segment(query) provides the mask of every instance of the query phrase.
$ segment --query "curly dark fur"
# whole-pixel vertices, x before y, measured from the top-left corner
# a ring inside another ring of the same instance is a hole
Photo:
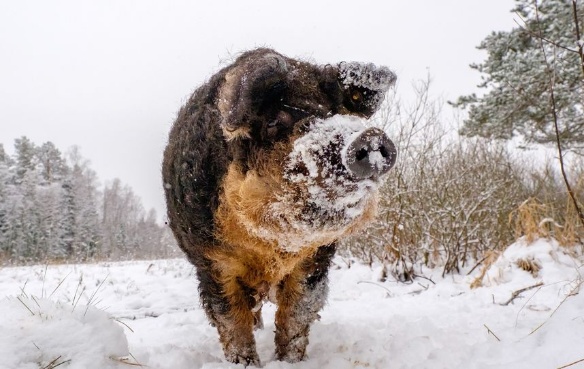
[[[179,245],[196,268],[202,304],[211,322],[217,326],[227,359],[233,362],[259,365],[251,326],[258,323],[261,301],[275,293],[275,301],[279,306],[276,318],[276,352],[279,359],[291,361],[301,360],[304,356],[309,326],[316,317],[326,298],[326,275],[335,250],[335,239],[325,240],[293,253],[278,247],[277,243],[251,234],[246,222],[264,222],[263,218],[253,219],[255,213],[237,212],[241,202],[252,201],[256,208],[262,209],[279,189],[284,163],[295,139],[301,136],[311,122],[338,114],[350,114],[366,118],[375,112],[387,87],[396,78],[388,69],[367,65],[360,77],[358,64],[347,64],[319,66],[285,57],[269,49],[257,49],[242,54],[235,62],[219,71],[206,83],[196,90],[180,111],[170,132],[162,169],[169,223]]]

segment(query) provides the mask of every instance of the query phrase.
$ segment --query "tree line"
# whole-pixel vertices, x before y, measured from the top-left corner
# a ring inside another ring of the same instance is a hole
[[[95,260],[167,257],[177,253],[174,240],[166,228],[158,224],[155,209],[145,211],[140,199],[129,186],[116,179],[100,188],[97,174],[91,168],[88,161],[82,157],[78,147],[73,147],[64,154],[51,141],[37,145],[25,136],[14,140],[14,155],[8,155],[0,143],[0,264],[20,264],[51,260],[81,262]]]

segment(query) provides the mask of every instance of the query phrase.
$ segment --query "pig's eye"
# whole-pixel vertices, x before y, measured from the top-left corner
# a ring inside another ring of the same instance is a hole
[[[293,117],[289,113],[285,111],[281,111],[276,115],[275,119],[267,124],[266,130],[269,137],[274,137],[279,134],[284,134],[285,132],[290,130],[294,123]]]
[[[354,90],[351,95],[352,102],[359,103],[363,100],[363,96],[361,92],[357,90]]]
[[[278,132],[278,126],[279,122],[277,121],[273,121],[269,123],[268,122],[267,129],[268,136],[272,137],[276,135]]]

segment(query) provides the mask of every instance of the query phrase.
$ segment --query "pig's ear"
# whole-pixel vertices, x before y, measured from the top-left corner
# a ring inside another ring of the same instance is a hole
[[[283,56],[270,50],[267,50],[258,55],[254,54],[234,66],[225,76],[225,80],[220,90],[217,102],[222,119],[221,124],[226,137],[230,139],[241,137],[248,137],[251,127],[251,121],[261,115],[262,107],[278,97],[285,88],[285,82],[288,69],[287,62]]]
[[[351,112],[368,117],[372,115],[379,107],[390,87],[394,85],[397,78],[395,74],[388,68],[384,66],[377,66],[371,63],[368,64],[356,62],[342,62],[338,64],[338,79],[343,89],[345,107]]]
[[[387,92],[388,89],[395,84],[397,77],[390,69],[384,66],[377,66],[371,63],[347,62],[342,62],[338,64],[339,76],[339,80],[343,85],[348,86],[348,85],[366,88],[373,91],[382,92]]]

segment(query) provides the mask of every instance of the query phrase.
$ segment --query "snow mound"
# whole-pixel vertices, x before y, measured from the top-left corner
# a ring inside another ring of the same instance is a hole
[[[508,247],[487,270],[483,279],[483,286],[491,286],[503,284],[520,279],[531,278],[544,283],[549,283],[564,279],[566,275],[572,274],[577,269],[578,263],[574,257],[566,248],[560,247],[556,240],[539,239],[530,244],[526,243],[524,239],[520,239]]]
[[[75,306],[40,298],[19,296],[0,299],[0,346],[0,368],[14,368],[25,369],[52,368],[60,364],[69,369],[100,368],[117,368],[128,367],[119,359],[129,354],[128,344],[122,327],[113,321],[108,314],[92,306]]]

